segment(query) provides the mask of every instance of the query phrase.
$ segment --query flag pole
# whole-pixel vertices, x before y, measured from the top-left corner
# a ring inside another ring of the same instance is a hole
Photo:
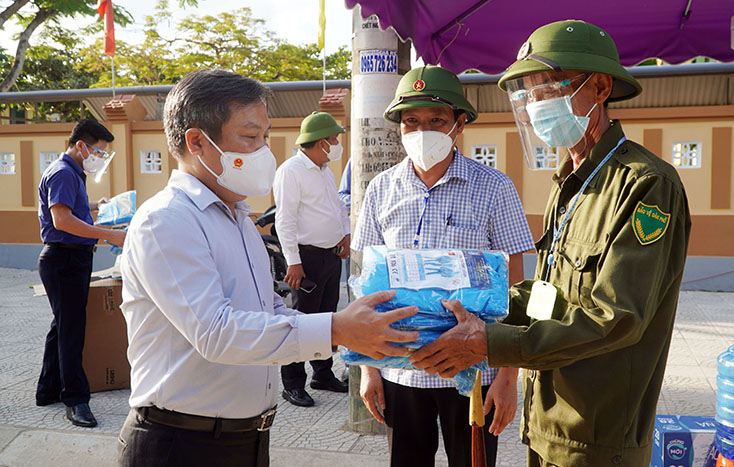
[[[325,39],[326,13],[325,15],[325,0],[319,0],[319,27],[318,44],[321,48],[322,52],[322,82],[323,94],[327,93],[326,92],[326,62]]]
[[[111,56],[111,61],[112,67],[111,65],[112,73],[112,93],[113,101],[115,98],[115,69],[114,56]]]

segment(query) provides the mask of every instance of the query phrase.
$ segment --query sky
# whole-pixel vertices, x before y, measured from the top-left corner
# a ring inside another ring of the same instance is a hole
[[[224,11],[231,11],[247,6],[251,8],[254,17],[265,20],[265,27],[278,37],[296,45],[316,43],[318,36],[318,0],[254,0],[242,1],[198,0],[198,8],[189,7],[182,9],[178,7],[178,0],[169,0],[169,9],[175,14],[171,24],[161,24],[159,32],[163,35],[175,26],[176,21],[190,15],[215,15]],[[341,46],[351,47],[352,11],[347,9],[343,0],[325,0],[326,10],[326,29],[325,46],[327,55],[333,53]],[[131,43],[142,42],[145,16],[153,14],[157,0],[113,0],[114,4],[122,5],[134,16],[134,23],[124,28],[116,25],[115,32],[116,39]],[[17,28],[7,24],[5,30],[0,32],[0,44],[11,54],[15,53],[15,42],[8,40],[9,34],[17,32]],[[76,18],[63,21],[65,27],[82,29],[92,21],[88,18]],[[31,38],[32,46],[40,29]],[[4,2],[0,2],[0,8],[4,7]],[[29,12],[31,7],[26,7]]]

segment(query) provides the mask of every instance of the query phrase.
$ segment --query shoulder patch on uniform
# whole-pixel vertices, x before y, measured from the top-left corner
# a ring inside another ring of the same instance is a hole
[[[634,233],[641,245],[649,245],[660,239],[666,233],[670,218],[670,213],[665,213],[656,205],[650,206],[638,201],[631,220]]]

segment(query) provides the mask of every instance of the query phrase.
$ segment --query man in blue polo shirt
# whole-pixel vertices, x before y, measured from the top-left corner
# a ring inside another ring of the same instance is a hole
[[[82,365],[82,352],[84,344],[86,312],[94,246],[100,238],[121,247],[125,238],[125,231],[105,229],[93,226],[91,210],[96,210],[100,204],[108,201],[103,198],[96,202],[89,202],[86,189],[86,173],[95,173],[104,168],[108,143],[114,140],[114,136],[100,123],[90,120],[82,120],[72,130],[67,151],[44,171],[39,187],[39,220],[44,247],[39,258],[39,273],[48,297],[54,317],[46,338],[42,369],[36,392],[36,405],[43,406],[62,401],[66,406],[66,416],[75,426],[94,427],[98,424],[89,407],[90,389]]]

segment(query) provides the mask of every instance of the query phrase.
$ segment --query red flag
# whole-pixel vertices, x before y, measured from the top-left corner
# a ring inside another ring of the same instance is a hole
[[[105,38],[104,49],[105,53],[111,57],[113,57],[115,52],[114,23],[112,0],[98,0],[97,11],[104,19],[104,24]]]

